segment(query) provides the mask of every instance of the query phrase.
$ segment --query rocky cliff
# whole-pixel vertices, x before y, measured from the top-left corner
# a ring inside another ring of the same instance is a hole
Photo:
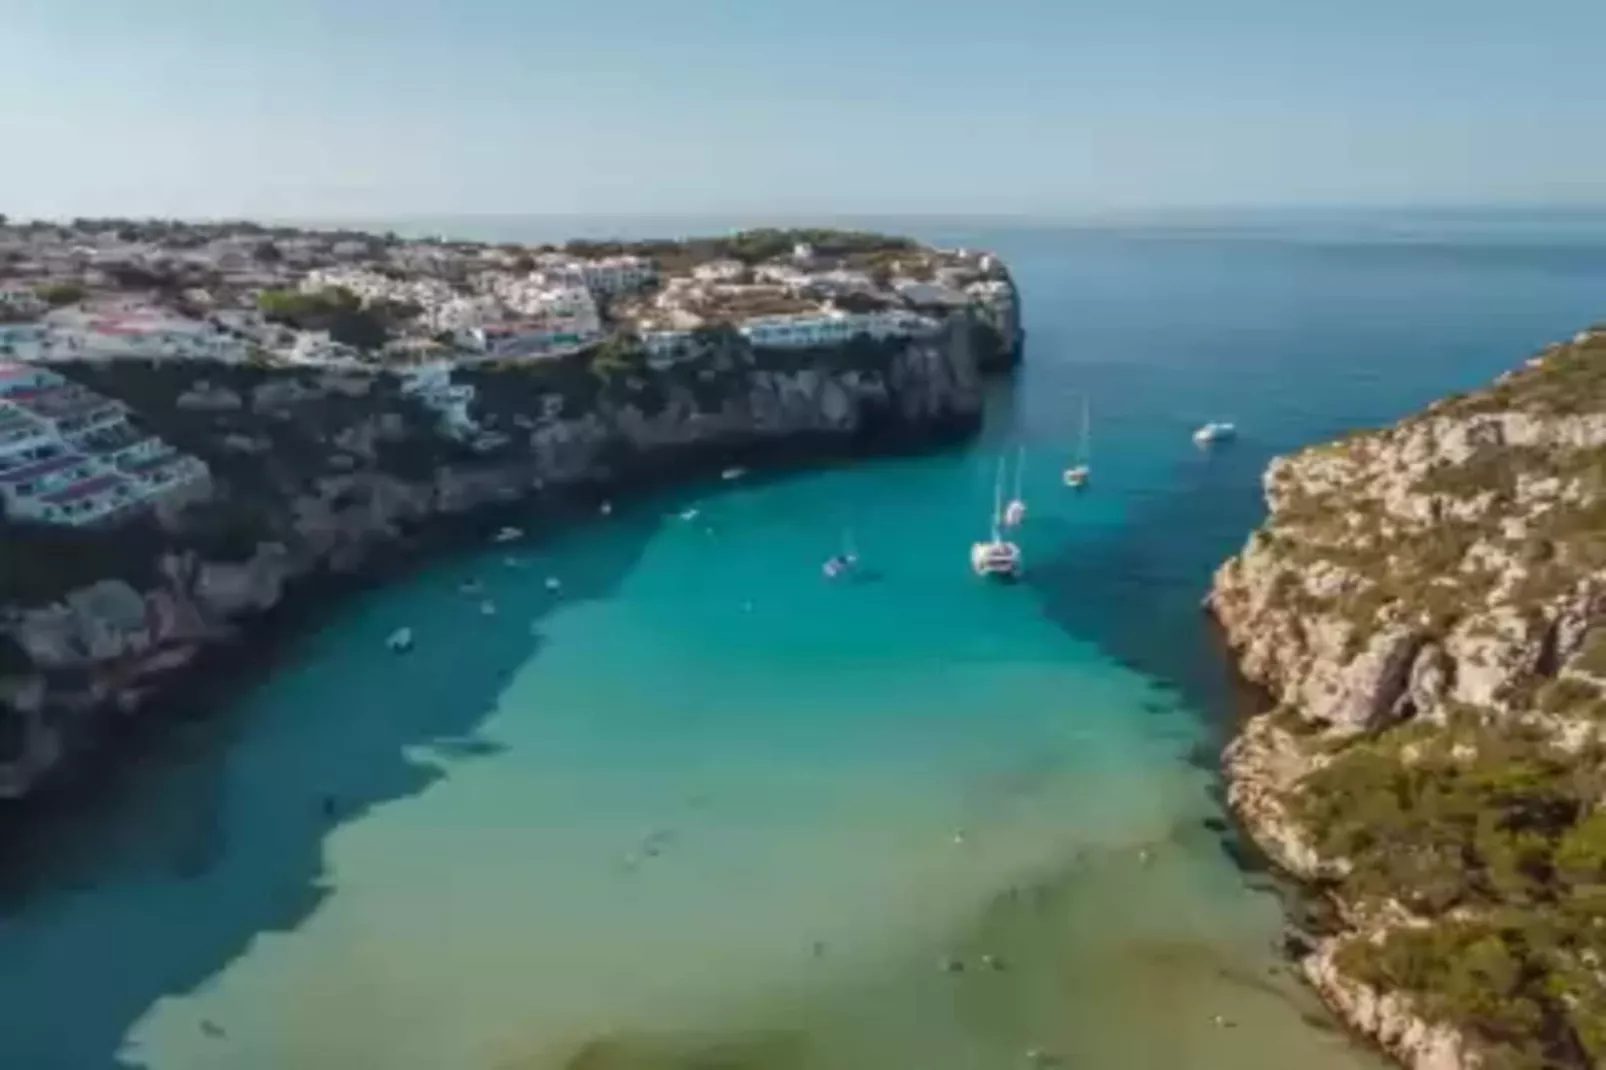
[[[119,719],[139,718],[209,651],[238,637],[293,593],[316,598],[332,576],[353,572],[448,527],[492,523],[487,509],[529,515],[570,497],[728,463],[758,463],[778,452],[866,450],[967,432],[981,419],[981,369],[1010,362],[1019,345],[1010,328],[954,313],[935,337],[875,341],[864,336],[842,347],[818,350],[753,350],[732,330],[710,329],[692,353],[668,368],[652,366],[627,343],[569,357],[457,370],[426,383],[418,374],[167,361],[58,364],[57,370],[91,389],[126,402],[146,429],[207,462],[214,476],[209,496],[112,530],[77,530],[0,522],[0,797],[24,795]]]
[[[1483,390],[1444,400],[1392,427],[1355,435],[1272,462],[1264,479],[1269,518],[1216,574],[1208,601],[1248,677],[1263,687],[1276,708],[1252,719],[1224,756],[1231,803],[1270,856],[1335,906],[1335,922],[1304,944],[1303,971],[1345,1018],[1418,1070],[1600,1066],[1606,1059],[1606,744],[1606,331],[1591,331],[1543,352]]]

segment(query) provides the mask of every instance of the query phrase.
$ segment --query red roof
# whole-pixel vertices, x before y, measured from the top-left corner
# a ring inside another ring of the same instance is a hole
[[[48,504],[59,505],[71,503],[126,483],[123,476],[113,473],[108,473],[91,478],[72,485],[62,490],[41,496],[41,500]]]
[[[65,455],[52,458],[6,472],[0,472],[0,482],[15,483],[39,476],[46,475],[85,461],[83,455],[70,453]]]

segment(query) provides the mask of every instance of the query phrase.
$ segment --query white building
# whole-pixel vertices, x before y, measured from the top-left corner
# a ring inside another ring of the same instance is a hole
[[[33,318],[43,314],[48,308],[47,304],[30,289],[0,287],[0,315],[10,318]]]
[[[7,516],[47,523],[81,525],[107,521],[179,493],[187,493],[210,476],[205,464],[132,427],[122,404],[101,397],[49,371],[23,364],[0,362],[0,500]]]
[[[290,362],[317,365],[337,365],[358,363],[358,355],[355,349],[332,340],[326,331],[297,331],[288,355]]]
[[[731,282],[742,278],[748,270],[747,266],[741,261],[733,259],[720,259],[697,265],[692,270],[692,276],[699,281],[708,282]]]
[[[547,356],[572,350],[592,343],[600,337],[600,332],[581,329],[565,322],[545,320],[494,325],[471,330],[476,347],[492,358],[509,358]]]
[[[678,329],[644,330],[640,335],[647,357],[647,362],[650,367],[661,370],[671,366],[687,357],[692,349],[693,331]]]
[[[544,273],[553,281],[565,285],[582,286],[599,296],[609,296],[632,292],[641,289],[657,278],[657,267],[651,259],[630,255],[622,255],[593,260],[548,260]]]
[[[821,312],[749,318],[738,325],[738,330],[753,346],[761,348],[802,348],[843,344],[861,333],[879,339],[914,336],[936,329],[937,321],[900,310],[859,314],[854,314],[832,309]]]
[[[417,365],[403,377],[402,394],[414,397],[438,416],[442,428],[449,434],[461,440],[473,440],[482,430],[470,414],[470,406],[477,392],[472,385],[454,383],[451,377],[452,365],[444,360]]]

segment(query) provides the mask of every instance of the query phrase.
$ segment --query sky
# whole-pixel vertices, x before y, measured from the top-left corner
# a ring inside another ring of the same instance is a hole
[[[1321,205],[1606,203],[1606,0],[808,0],[0,0],[0,212],[19,218],[93,215],[376,219],[477,214],[879,214],[1077,216],[1187,208]]]

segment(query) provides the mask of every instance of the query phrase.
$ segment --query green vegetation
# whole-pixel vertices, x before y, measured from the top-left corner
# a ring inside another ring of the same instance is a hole
[[[1338,899],[1362,910],[1397,902],[1425,924],[1389,927],[1381,938],[1353,937],[1341,948],[1339,964],[1349,974],[1386,990],[1408,992],[1420,1014],[1458,1027],[1488,1049],[1487,1070],[1543,1070],[1606,1065],[1606,749],[1593,742],[1574,754],[1511,718],[1455,705],[1450,726],[1412,722],[1336,747],[1323,738],[1306,739],[1306,748],[1326,748],[1331,759],[1304,779],[1289,805],[1321,854],[1351,863],[1332,889]],[[1545,419],[1606,412],[1606,338],[1590,337],[1548,349],[1539,364],[1520,368],[1489,388],[1435,404],[1425,418],[1464,420],[1474,448],[1460,463],[1438,462],[1408,489],[1430,507],[1413,517],[1385,512],[1382,486],[1362,482],[1375,476],[1397,479],[1406,467],[1369,463],[1360,436],[1319,449],[1329,459],[1354,458],[1354,474],[1330,473],[1331,489],[1286,487],[1266,542],[1284,559],[1271,598],[1295,613],[1336,616],[1350,626],[1348,654],[1354,654],[1388,622],[1407,622],[1426,638],[1442,636],[1462,618],[1494,609],[1495,583],[1508,572],[1499,607],[1524,621],[1537,644],[1560,599],[1606,569],[1606,448],[1506,445],[1494,421],[1480,429],[1479,419],[1513,412]],[[1606,629],[1593,629],[1571,661],[1516,675],[1500,697],[1513,708],[1606,722]],[[1340,568],[1352,578],[1339,593],[1317,600],[1297,581],[1321,563]],[[1283,713],[1275,723],[1291,731],[1299,720]]]
[[[763,228],[738,232],[724,237],[692,238],[683,240],[611,241],[578,240],[567,243],[562,249],[569,254],[588,258],[624,254],[651,257],[665,273],[684,272],[697,264],[719,259],[736,259],[750,264],[790,255],[799,244],[810,245],[817,254],[828,256],[853,256],[876,253],[915,252],[921,247],[909,239],[868,232],[817,228],[792,229]]]
[[[298,495],[314,493],[317,479],[345,474],[339,441],[355,428],[372,427],[373,458],[361,461],[361,468],[405,479],[427,478],[437,466],[462,458],[464,449],[434,433],[435,415],[401,393],[398,380],[384,374],[366,377],[367,393],[355,396],[322,387],[323,372],[181,360],[128,360],[63,364],[62,372],[90,389],[129,404],[138,422],[177,448],[207,461],[218,489],[215,499],[186,512],[183,534],[166,536],[168,545],[189,546],[215,558],[236,560],[251,554],[257,541],[285,537],[293,515],[288,503]],[[174,401],[199,382],[240,396],[241,408],[196,409],[177,406]],[[262,408],[252,403],[262,388],[281,389],[292,384],[304,390],[303,397]],[[47,581],[40,589],[58,595],[65,588]],[[232,449],[230,442],[255,443],[253,451]]]
[[[1582,341],[1565,343],[1546,349],[1539,366],[1519,368],[1487,389],[1454,398],[1435,407],[1435,413],[1459,416],[1514,411],[1548,415],[1569,415],[1599,411],[1602,397],[1606,397],[1606,334],[1587,334]]]
[[[373,350],[382,347],[390,336],[390,323],[419,314],[416,306],[403,306],[386,303],[378,306],[366,306],[350,291],[338,286],[317,291],[267,290],[259,296],[259,308],[268,320],[305,330],[327,331],[332,341],[360,349]]]
[[[36,295],[52,307],[60,307],[77,303],[85,299],[87,292],[83,286],[76,283],[59,282],[40,285],[35,291]]]
[[[1337,891],[1348,902],[1397,901],[1434,924],[1391,931],[1381,942],[1353,939],[1341,952],[1340,966],[1362,981],[1410,993],[1425,1016],[1455,1024],[1492,1048],[1491,1070],[1535,1070],[1596,1065],[1606,1052],[1606,979],[1587,966],[1606,954],[1606,814],[1598,808],[1606,783],[1605,753],[1566,754],[1522,732],[1490,729],[1477,717],[1464,715],[1448,728],[1410,724],[1348,747],[1303,782],[1292,807],[1324,855],[1348,859],[1352,866]]]
[[[150,523],[128,524],[114,531],[88,529],[84,530],[21,522],[0,517],[0,605],[31,607],[49,603],[73,589],[108,579],[121,579],[137,586],[154,582],[157,577],[156,565],[164,548],[163,535]]]

